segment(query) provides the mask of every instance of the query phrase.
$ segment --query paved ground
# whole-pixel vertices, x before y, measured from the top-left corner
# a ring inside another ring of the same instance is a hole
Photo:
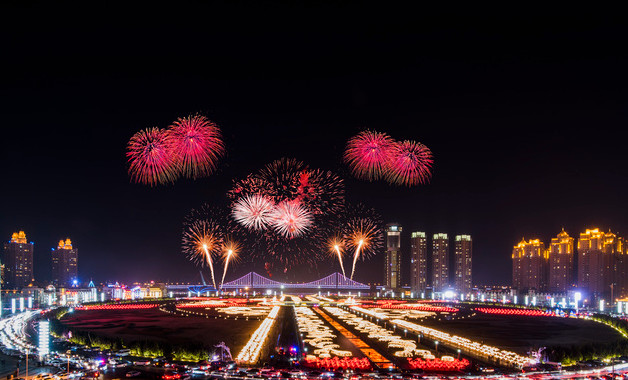
[[[19,373],[18,377],[25,377],[26,373],[26,363],[24,359],[20,361],[17,357],[9,356],[0,353],[0,380],[8,379],[12,375],[16,375],[16,371],[19,366]],[[40,373],[45,373],[56,372],[56,368],[48,366],[44,367],[39,366],[37,362],[29,359],[28,374],[30,378]]]

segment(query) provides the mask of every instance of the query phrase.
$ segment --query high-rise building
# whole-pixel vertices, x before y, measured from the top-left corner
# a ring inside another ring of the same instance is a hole
[[[597,229],[588,229],[581,233],[577,243],[578,253],[578,287],[587,290],[591,296],[598,298],[603,298],[610,299],[611,289],[611,284],[613,287],[613,298],[622,295],[626,292],[626,255],[623,238],[622,238],[611,232],[605,233]]]
[[[78,250],[77,248],[73,248],[70,238],[65,240],[66,241],[60,240],[58,247],[52,250],[51,259],[52,257],[52,263],[51,267],[52,271],[52,281],[55,286],[67,287],[72,286],[73,281],[77,279],[77,272]]]
[[[563,229],[556,237],[551,239],[549,250],[549,263],[548,290],[551,292],[566,292],[572,288],[574,284],[574,239]]]
[[[386,245],[387,249],[386,254],[385,283],[386,287],[392,289],[397,289],[401,287],[401,242],[400,244],[402,228],[399,224],[387,224],[385,229],[386,235]]]
[[[519,291],[524,292],[533,289],[537,291],[546,291],[547,287],[548,265],[548,252],[545,250],[544,243],[538,239],[532,239],[527,242],[523,238],[520,243],[513,247],[512,262],[513,287]]]
[[[20,231],[17,233],[13,233],[10,241],[4,244],[3,256],[1,262],[5,265],[4,274],[4,289],[20,289],[26,286],[33,281],[33,256],[34,244],[27,241],[24,231]]]
[[[432,287],[435,292],[440,292],[445,290],[449,284],[449,243],[447,234],[443,233],[438,233],[433,235],[432,254]]]
[[[457,291],[464,294],[469,293],[472,289],[472,240],[470,235],[457,235],[455,238],[455,275],[454,284]]]
[[[427,241],[425,232],[411,232],[411,291],[419,293],[424,292],[427,286]]]

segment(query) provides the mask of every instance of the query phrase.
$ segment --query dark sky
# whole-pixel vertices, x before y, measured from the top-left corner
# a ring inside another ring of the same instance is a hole
[[[87,9],[33,2],[24,5],[3,5],[0,28],[3,69],[0,73],[0,113],[2,117],[0,223],[0,237],[6,240],[19,228],[35,243],[35,278],[49,279],[49,251],[62,238],[70,237],[80,252],[79,273],[83,280],[198,280],[198,270],[180,253],[181,220],[190,209],[206,202],[222,205],[232,179],[239,178],[282,156],[299,158],[314,167],[334,170],[346,177],[347,198],[374,206],[386,220],[403,223],[406,254],[411,230],[473,235],[474,281],[481,284],[509,284],[511,247],[523,237],[548,240],[564,227],[573,236],[592,225],[628,236],[626,149],[627,101],[627,29],[623,20],[597,16],[594,12],[526,12],[489,14],[479,9],[457,9],[454,13],[426,10],[358,6],[273,5],[254,3],[172,3],[172,8],[134,9],[96,1]],[[215,176],[154,188],[130,183],[126,171],[125,144],[136,131],[151,126],[165,127],[176,118],[200,111],[222,126],[228,153]],[[341,161],[345,140],[366,128],[387,132],[396,139],[415,139],[427,145],[436,156],[431,183],[409,189],[351,179]],[[359,266],[357,280],[380,282],[383,255]],[[242,274],[253,267],[242,263],[236,270]],[[330,269],[324,265],[318,270],[325,275]]]

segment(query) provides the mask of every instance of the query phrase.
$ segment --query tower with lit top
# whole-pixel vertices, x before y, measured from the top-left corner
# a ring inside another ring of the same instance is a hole
[[[454,273],[455,277],[454,281],[455,289],[462,294],[467,294],[471,292],[472,288],[472,239],[470,235],[456,235],[455,240],[454,261],[455,259]]]
[[[1,261],[4,265],[4,289],[20,289],[26,286],[34,280],[33,275],[33,257],[34,245],[32,242],[28,242],[24,231],[21,231],[13,233],[9,242],[4,243],[3,255]]]
[[[438,233],[433,235],[432,246],[432,287],[435,292],[444,292],[449,285],[449,241],[447,233]]]
[[[627,282],[626,277],[626,250],[623,238],[610,231],[605,233],[598,228],[586,230],[580,234],[577,245],[578,255],[578,287],[587,290],[592,297],[609,299],[612,291],[614,299],[626,293]]]
[[[570,235],[563,229],[556,237],[551,239],[549,250],[549,273],[548,290],[551,292],[559,292],[563,293],[572,289],[575,281],[573,273],[574,269],[574,239]]]
[[[426,232],[412,232],[411,235],[411,287],[412,291],[419,293],[425,291],[427,287],[428,274],[427,269],[427,249]]]
[[[547,290],[548,265],[548,253],[543,242],[538,239],[530,239],[528,242],[523,239],[520,243],[513,247],[512,260],[513,287],[521,292],[526,292],[533,289],[539,292],[543,292]]]
[[[71,287],[77,278],[78,249],[73,247],[70,239],[69,238],[65,240],[60,240],[57,248],[52,250],[51,256],[52,260],[51,270],[52,268],[52,282],[55,286],[62,287]]]
[[[400,247],[402,227],[400,225],[392,223],[394,224],[387,224],[385,229],[386,235],[386,245],[387,249],[386,253],[385,282],[386,287],[390,289],[397,289],[401,287],[401,247]]]

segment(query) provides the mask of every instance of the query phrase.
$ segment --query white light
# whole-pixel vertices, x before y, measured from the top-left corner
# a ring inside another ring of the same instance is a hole
[[[623,308],[622,301],[618,301],[617,304],[617,311],[618,313],[622,313],[623,312]]]
[[[38,346],[39,356],[42,357],[48,354],[49,352],[50,335],[49,334],[49,321],[45,320],[41,320],[39,323],[39,329]]]
[[[518,303],[518,299],[517,295],[514,295],[513,298],[513,303],[516,305]]]
[[[527,307],[529,304],[529,297],[527,294],[524,298],[524,302]]]
[[[582,294],[580,292],[576,292],[574,296],[574,297],[576,301],[580,301],[582,298]]]
[[[450,290],[447,290],[444,295],[446,299],[449,299],[453,297],[454,296],[454,292]]]
[[[537,297],[535,296],[533,296],[532,301],[532,305],[535,306],[536,306],[537,301]]]
[[[19,306],[20,312],[23,312],[25,308],[24,305],[24,299],[25,298],[21,297],[19,299]]]
[[[11,308],[12,314],[15,314],[16,312],[16,300],[17,299],[13,298],[11,300]]]
[[[553,308],[554,308],[555,304],[555,300],[554,297],[551,297],[550,302],[550,307]]]
[[[32,309],[33,307],[33,299],[32,297],[28,297],[28,309]]]
[[[602,298],[599,302],[599,311],[603,312],[604,311],[605,303],[605,302]]]

